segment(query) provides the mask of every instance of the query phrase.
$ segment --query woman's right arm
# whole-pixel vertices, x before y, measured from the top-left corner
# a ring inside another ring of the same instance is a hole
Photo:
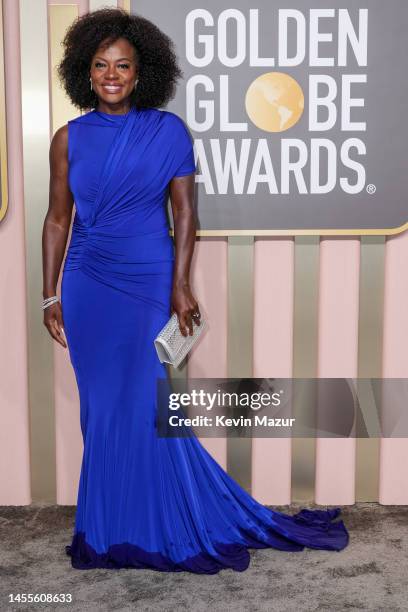
[[[64,255],[72,217],[73,199],[68,183],[68,126],[66,125],[56,131],[51,143],[49,156],[50,170],[49,197],[49,207],[44,221],[42,237],[43,271],[43,297],[45,298],[56,295],[56,291],[59,274]],[[44,318],[43,322],[52,337],[64,347],[67,347],[62,331],[64,326],[61,303],[57,302],[44,309]]]

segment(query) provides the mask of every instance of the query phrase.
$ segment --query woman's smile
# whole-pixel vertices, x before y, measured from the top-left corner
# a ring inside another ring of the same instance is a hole
[[[110,93],[112,94],[120,92],[123,86],[122,85],[114,84],[102,84],[102,87],[106,93]]]

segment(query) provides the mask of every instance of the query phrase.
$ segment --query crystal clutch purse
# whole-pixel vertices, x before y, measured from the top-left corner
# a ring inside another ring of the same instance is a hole
[[[177,314],[174,312],[167,323],[160,331],[154,341],[154,343],[159,359],[161,363],[165,362],[171,364],[174,368],[178,366],[199,338],[206,325],[205,320],[201,319],[198,326],[192,318],[193,331],[193,335],[183,336],[180,330]]]

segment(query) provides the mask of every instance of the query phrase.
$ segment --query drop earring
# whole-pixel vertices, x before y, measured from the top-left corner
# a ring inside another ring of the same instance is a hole
[[[135,80],[134,90],[136,90],[136,86],[137,86],[138,79]]]
[[[90,89],[92,92],[93,87],[92,86],[92,80],[91,76],[89,80],[90,82]]]

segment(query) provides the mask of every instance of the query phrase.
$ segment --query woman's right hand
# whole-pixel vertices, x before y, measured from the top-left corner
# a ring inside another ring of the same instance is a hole
[[[51,336],[65,348],[68,348],[66,343],[65,338],[61,303],[57,302],[44,309],[44,318],[43,323],[47,328]]]

